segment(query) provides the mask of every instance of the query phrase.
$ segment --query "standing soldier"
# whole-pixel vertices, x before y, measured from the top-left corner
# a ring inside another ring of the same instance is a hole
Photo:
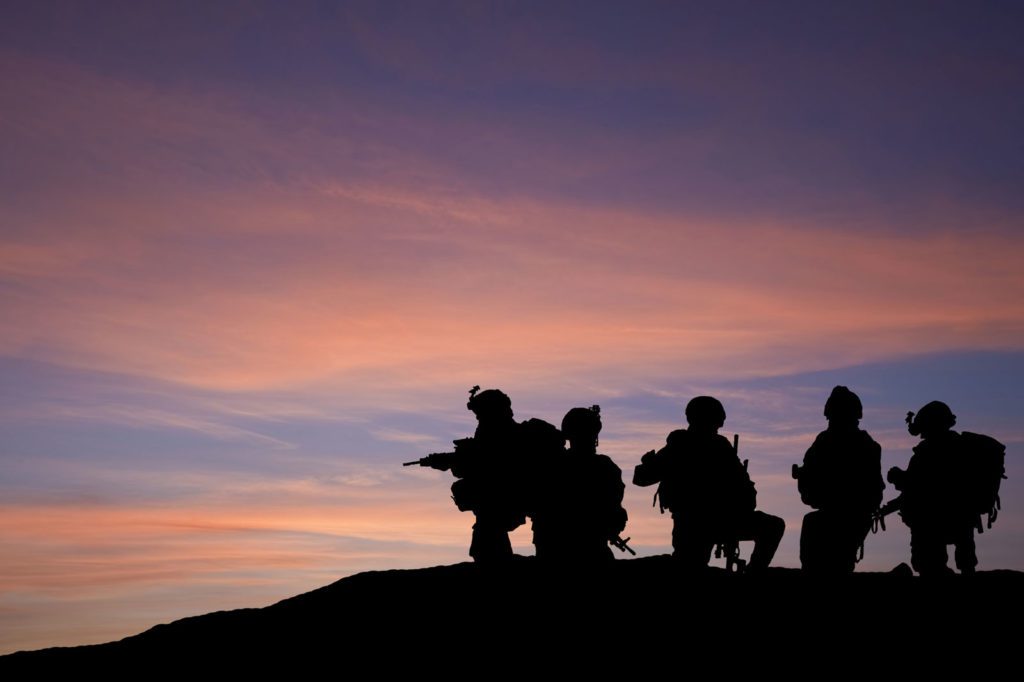
[[[983,530],[980,515],[988,512],[990,526],[999,507],[998,491],[1000,481],[1004,476],[1004,460],[1005,446],[990,437],[969,432],[959,433],[951,429],[957,420],[946,403],[934,401],[924,406],[916,415],[911,411],[907,416],[908,432],[921,438],[905,471],[893,466],[886,477],[902,495],[885,506],[885,512],[897,508],[911,532],[911,564],[920,575],[940,575],[953,572],[948,566],[947,545],[953,544],[955,564],[962,574],[973,574],[978,561],[975,550],[974,529]]]
[[[619,538],[627,520],[627,512],[622,506],[624,487],[620,468],[608,457],[597,453],[598,435],[602,427],[599,406],[573,408],[563,418],[561,432],[570,444],[566,452],[545,462],[540,462],[540,471],[544,472],[541,498],[533,515],[534,542],[538,559],[573,562],[594,562],[613,559],[609,542],[623,543]]]
[[[803,502],[816,510],[805,515],[800,538],[800,560],[804,571],[821,574],[841,574],[853,572],[860,550],[871,527],[873,516],[881,502],[884,485],[881,473],[881,448],[866,431],[858,428],[863,411],[859,397],[845,386],[836,386],[824,405],[824,415],[828,422],[828,428],[819,434],[804,456],[803,467],[794,464],[793,473]]]
[[[478,424],[473,438],[455,440],[454,452],[436,453],[405,465],[419,464],[444,471],[450,470],[458,480],[452,485],[452,498],[460,511],[472,511],[476,517],[469,554],[478,562],[491,562],[510,559],[513,553],[508,533],[525,523],[526,514],[535,497],[528,473],[535,469],[535,461],[562,449],[564,441],[555,427],[541,420],[532,419],[520,424],[515,421],[509,397],[500,390],[487,390],[480,392],[478,385],[471,390],[467,408],[475,414]]]
[[[687,568],[707,567],[713,547],[717,544],[728,544],[743,540],[753,540],[756,544],[748,567],[752,571],[761,571],[769,566],[784,532],[785,524],[781,518],[756,510],[756,491],[744,465],[740,463],[735,448],[718,431],[724,424],[726,416],[723,406],[716,398],[701,396],[690,401],[686,408],[687,429],[670,432],[665,448],[644,454],[634,473],[633,483],[642,487],[660,483],[657,494],[662,508],[671,510],[674,523],[672,538],[675,557]]]

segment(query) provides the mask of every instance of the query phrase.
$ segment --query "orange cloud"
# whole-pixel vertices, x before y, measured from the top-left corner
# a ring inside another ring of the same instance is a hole
[[[109,249],[76,263],[65,258],[69,245],[50,255],[45,244],[18,242],[20,265],[7,267],[7,278],[23,285],[20,293],[6,300],[3,351],[15,355],[49,354],[47,359],[214,388],[268,388],[322,382],[344,385],[361,376],[422,385],[484,374],[550,376],[614,375],[658,376],[670,371],[691,375],[776,373],[950,349],[1018,347],[1024,321],[1024,281],[1016,269],[1024,240],[1006,232],[949,232],[902,235],[777,226],[710,224],[631,213],[613,214],[563,206],[491,202],[498,221],[489,223],[482,203],[467,212],[402,195],[391,204],[377,196],[308,195],[306,230],[291,237],[287,222],[274,235],[289,245],[279,254],[261,240],[235,242],[242,253],[211,259],[198,247],[168,243],[148,232],[132,237],[113,212]],[[236,225],[297,211],[296,197],[255,197],[227,212],[213,200],[193,204],[189,222],[229,236]],[[29,267],[63,258],[64,269]],[[88,254],[94,240],[70,236]],[[390,219],[396,225],[383,234],[379,226]]]
[[[462,561],[468,528],[457,527],[458,512],[442,515],[413,504],[403,511],[332,507],[269,508],[265,503],[251,507],[180,506],[6,505],[0,508],[0,546],[17,549],[0,555],[0,654],[24,648],[105,641],[139,632],[160,622],[219,609],[258,606],[319,587],[356,572]]]
[[[379,410],[453,416],[450,398],[476,383],[598,397],[656,387],[668,376],[699,382],[811,370],[931,352],[966,349],[1020,349],[1024,334],[1024,242],[1018,218],[993,215],[981,206],[936,203],[913,213],[928,226],[896,222],[866,202],[859,217],[752,218],[759,210],[683,211],[601,196],[599,203],[567,200],[543,187],[544,178],[569,179],[575,187],[601,175],[644,176],[662,153],[710,157],[721,143],[722,129],[652,138],[637,134],[610,137],[598,122],[570,154],[554,140],[562,131],[461,118],[429,121],[344,92],[319,100],[319,109],[224,88],[212,92],[101,75],[84,68],[2,52],[0,88],[5,94],[0,140],[18,166],[19,188],[4,193],[0,254],[0,354],[176,383],[188,408],[85,401],[11,407],[4,420],[97,419],[109,424],[183,430],[277,454],[303,456],[291,442],[228,419],[358,419]],[[183,473],[111,471],[67,453],[19,467],[58,466],[81,481],[167,493],[146,476],[172,486],[176,504],[114,499],[109,505],[28,501],[0,505],[0,579],[0,648],[113,638],[153,624],[136,620],[100,631],[95,621],[124,619],[126,605],[167,617],[273,601],[362,569],[447,563],[465,559],[472,515],[458,513],[447,498],[448,479],[426,471],[347,470],[329,482]],[[793,523],[801,512],[781,458],[797,458],[814,433],[804,427],[746,437],[763,500]],[[626,470],[677,425],[609,409],[604,446]],[[651,509],[649,489],[627,492],[634,544],[646,552],[666,551],[672,519]],[[477,181],[437,150],[475,149],[480,142],[507,186]],[[593,55],[549,65],[550,54],[532,54],[520,66],[562,79],[609,72],[591,68]],[[379,441],[426,450],[434,436],[372,423],[367,428]],[[670,69],[650,78],[706,80],[705,72]],[[47,618],[25,626],[42,603],[51,605]],[[516,533],[516,546],[529,552],[529,529]],[[758,82],[745,96],[760,98],[772,89]],[[780,557],[795,558],[792,532]],[[906,537],[886,540],[905,554]]]
[[[1024,249],[1019,231],[971,206],[945,206],[935,214],[941,230],[882,222],[864,225],[815,224],[806,216],[785,224],[726,216],[674,214],[631,206],[594,208],[551,199],[488,195],[431,159],[386,142],[386,126],[362,135],[378,111],[348,113],[331,126],[298,124],[318,117],[295,108],[273,111],[296,123],[297,134],[282,133],[262,108],[234,93],[189,92],[107,78],[76,67],[13,56],[1,77],[22,98],[1,132],[25,147],[31,166],[55,143],[118,173],[73,172],[75,183],[52,181],[46,197],[12,202],[0,242],[0,277],[11,286],[0,305],[0,353],[163,379],[206,388],[241,390],[319,385],[326,391],[353,393],[353,405],[392,400],[400,392],[475,383],[483,375],[510,385],[541,379],[551,382],[642,381],[671,374],[699,377],[783,373],[950,349],[1019,348],[1024,324],[1024,281],[1017,266]],[[197,159],[207,159],[216,170],[193,172]],[[271,182],[265,172],[285,168],[284,180]]]

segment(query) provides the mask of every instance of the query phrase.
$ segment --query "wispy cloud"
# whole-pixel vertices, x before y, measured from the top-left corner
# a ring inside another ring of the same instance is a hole
[[[372,4],[327,10],[316,20],[272,7],[200,8],[189,14],[148,4],[111,19],[104,11],[68,8],[65,23],[25,4],[0,24],[0,460],[0,631],[13,642],[57,643],[44,632],[64,618],[69,645],[120,598],[171,615],[286,596],[357,570],[462,560],[472,519],[448,500],[449,475],[399,465],[473,431],[464,392],[475,383],[509,391],[518,418],[559,419],[571,405],[602,404],[602,447],[629,475],[638,458],[683,424],[682,407],[696,393],[723,399],[765,507],[788,521],[780,562],[795,566],[801,505],[787,472],[822,426],[821,404],[834,382],[865,391],[865,426],[883,443],[885,464],[903,464],[913,443],[901,426],[902,413],[940,395],[963,396],[963,424],[1019,442],[1017,384],[1024,331],[1019,155],[1011,154],[1021,118],[1019,30],[992,7],[944,26],[937,8],[921,23],[904,7],[883,27],[864,9],[821,10],[792,21],[787,9],[669,21],[649,8],[618,15],[474,7],[394,13]],[[667,550],[671,520],[650,508],[651,491],[628,487],[629,532],[645,554]],[[886,568],[905,558],[907,537],[898,531],[872,541],[869,567]],[[973,364],[957,351],[1010,351]],[[988,370],[949,374],[949,364]],[[528,527],[513,540],[528,551]]]
[[[340,153],[361,136],[362,116],[327,128],[298,126],[304,112],[274,110],[303,132],[289,136],[259,107],[250,110],[240,95],[171,90],[19,57],[21,69],[5,69],[4,76],[25,98],[5,134],[17,144],[41,144],[49,130],[58,131],[118,181],[60,193],[56,200],[12,204],[0,267],[12,293],[4,300],[3,352],[128,372],[210,388],[245,389],[301,386],[319,382],[451,385],[481,375],[553,375],[566,382],[585,375],[656,377],[672,370],[696,375],[782,373],[954,348],[1017,348],[1024,295],[1016,266],[1024,247],[1014,222],[979,226],[991,216],[974,205],[947,205],[938,217],[950,228],[908,232],[884,218],[864,225],[817,224],[813,215],[795,215],[787,221],[666,212],[631,205],[591,207],[579,200],[490,194],[411,152],[403,165],[428,169],[430,184],[388,173],[357,158],[383,159],[379,150]],[[208,138],[216,138],[215,158],[237,164],[238,174],[217,169],[215,182],[190,171]],[[84,133],[101,124],[119,134],[98,140]],[[148,165],[140,174],[122,170],[127,159]],[[265,169],[266,179],[243,172],[250,164]]]
[[[420,445],[437,444],[438,440],[437,436],[430,434],[424,434],[392,429],[379,429],[372,431],[373,435],[382,440],[387,441]]]
[[[221,440],[239,440],[286,450],[295,448],[295,444],[284,441],[255,431],[208,419],[146,407],[108,404],[94,407],[52,407],[45,412],[46,418],[59,419],[73,419],[98,420],[124,427],[172,428],[193,431]]]

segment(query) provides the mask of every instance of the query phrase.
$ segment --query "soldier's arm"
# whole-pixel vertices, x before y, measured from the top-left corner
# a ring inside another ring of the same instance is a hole
[[[628,513],[622,506],[616,506],[606,517],[604,525],[606,537],[611,538],[619,536],[625,528],[628,521]]]
[[[446,452],[444,453],[431,453],[417,462],[421,465],[442,471],[446,471],[453,468],[455,460],[455,452]]]
[[[900,495],[879,508],[877,515],[879,518],[883,518],[887,515],[902,508],[903,500],[903,496]]]
[[[603,497],[610,500],[615,500],[616,503],[621,503],[624,495],[625,485],[622,478],[622,471],[614,462],[611,458],[605,455],[597,455],[601,472],[600,477],[602,493]]]
[[[868,436],[872,446],[871,453],[871,472],[872,486],[875,491],[875,497],[874,506],[881,504],[885,485],[881,471],[881,446]]]
[[[626,510],[622,507],[625,485],[622,479],[621,469],[608,457],[604,455],[597,455],[594,464],[596,475],[593,482],[595,495],[594,500],[597,506],[595,510],[596,518],[602,519],[601,524],[608,538],[613,538],[621,533],[625,526],[628,518]]]
[[[907,479],[907,472],[897,467],[891,467],[887,473],[886,479],[898,490],[902,491],[906,485]]]
[[[734,482],[736,493],[751,510],[756,509],[756,487],[750,476],[745,463],[741,463],[736,450],[728,440],[722,437],[730,455],[729,459],[730,477]]]
[[[804,455],[801,469],[805,472],[809,471],[812,477],[820,466],[822,457],[824,457],[826,448],[822,442],[825,433],[819,433]]]
[[[458,478],[463,478],[474,475],[481,462],[476,452],[477,448],[476,441],[472,438],[464,438],[453,441],[455,448],[454,452],[450,454],[450,468],[454,476]]]

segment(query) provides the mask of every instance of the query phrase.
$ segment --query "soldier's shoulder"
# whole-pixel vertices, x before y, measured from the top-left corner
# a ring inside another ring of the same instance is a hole
[[[722,434],[715,434],[711,439],[710,444],[714,452],[721,453],[727,453],[735,455],[735,451],[731,440]]]
[[[831,435],[829,431],[825,430],[818,433],[813,441],[805,453],[804,458],[804,463],[815,462],[823,458],[825,453],[830,449]]]
[[[712,438],[713,442],[717,445],[725,444],[731,447],[732,444],[729,438],[722,434],[715,434]]]
[[[858,436],[861,444],[864,448],[880,452],[881,447],[866,430],[858,430]]]
[[[826,429],[818,433],[815,438],[812,444],[812,447],[816,446],[820,447],[828,443],[833,437],[833,433]]]
[[[621,469],[608,455],[598,454],[591,458],[594,461],[593,468],[605,472],[617,473],[617,474],[621,475]]]
[[[935,449],[935,445],[927,440],[922,440],[911,448],[913,453],[911,457],[910,463],[913,463],[915,459],[920,460],[927,454]]]

